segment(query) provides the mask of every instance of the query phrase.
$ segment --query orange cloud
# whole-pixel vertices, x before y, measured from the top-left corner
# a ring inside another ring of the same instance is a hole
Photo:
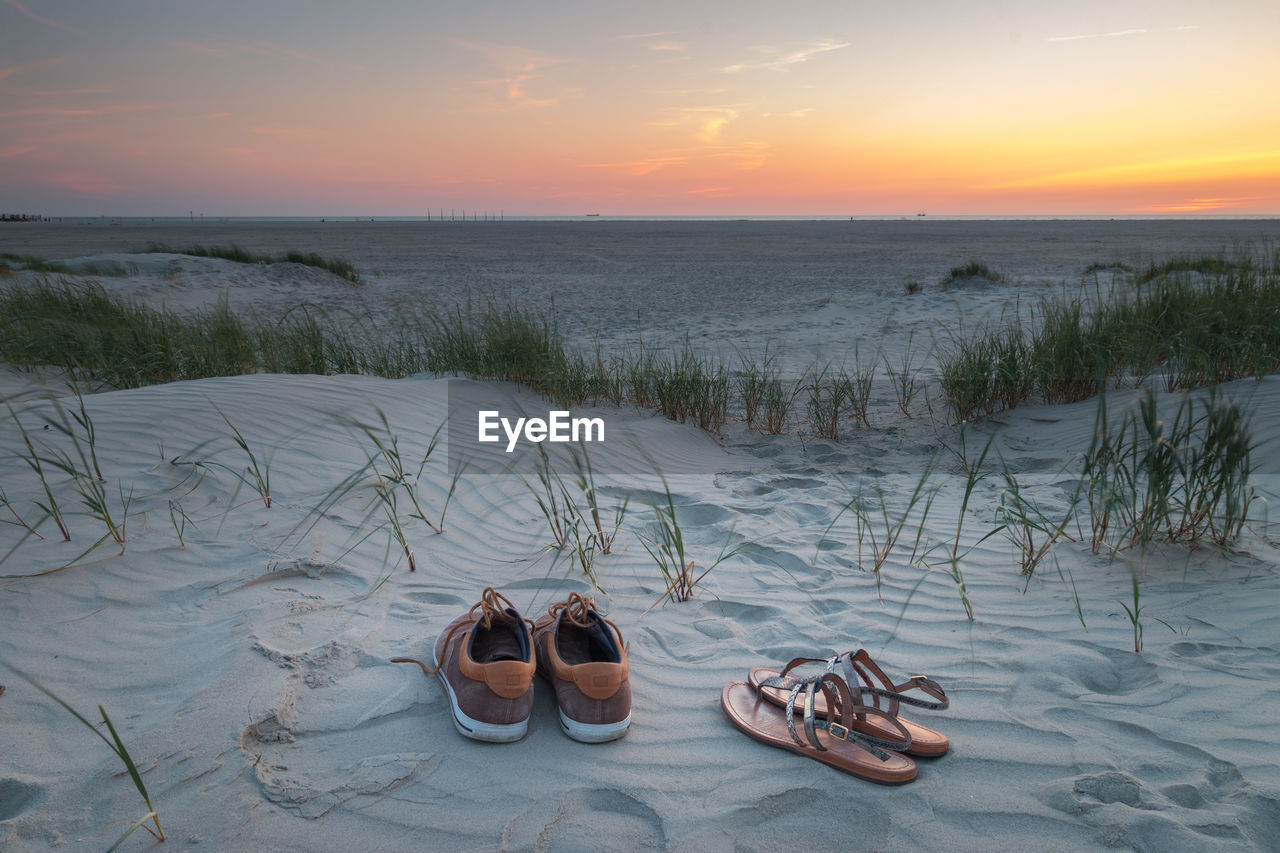
[[[1171,213],[1189,213],[1228,209],[1237,209],[1245,206],[1250,202],[1264,200],[1263,196],[1249,196],[1247,197],[1221,198],[1197,198],[1175,203],[1157,204],[1134,208],[1134,212]]]
[[[1246,175],[1280,175],[1280,150],[1241,154],[1217,155],[1171,160],[1134,163],[1046,175],[1037,175],[1000,184],[995,188],[1012,188],[1098,186],[1127,184],[1162,183],[1181,180],[1197,180],[1216,177],[1236,177]]]
[[[609,163],[596,163],[578,164],[580,168],[614,169],[631,176],[643,176],[673,165],[681,165],[688,162],[688,158],[684,156],[660,156],[629,161]]]

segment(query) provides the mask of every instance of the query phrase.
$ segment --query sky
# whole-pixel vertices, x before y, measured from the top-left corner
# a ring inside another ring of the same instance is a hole
[[[0,212],[74,216],[301,215],[417,216],[453,210],[511,215],[1011,215],[1280,214],[1280,6],[1276,0],[1055,0],[988,2],[945,0],[761,2],[425,0],[217,0],[0,0]]]

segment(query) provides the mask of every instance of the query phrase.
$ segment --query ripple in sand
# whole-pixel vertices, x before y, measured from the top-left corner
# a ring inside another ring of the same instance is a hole
[[[597,788],[578,788],[565,792],[556,804],[543,800],[509,823],[503,835],[503,849],[575,851],[628,851],[664,848],[667,841],[662,820],[650,806],[621,791]]]

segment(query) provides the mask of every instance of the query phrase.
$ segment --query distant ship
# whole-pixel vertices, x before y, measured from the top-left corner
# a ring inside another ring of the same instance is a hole
[[[923,217],[926,216],[926,212],[918,212],[916,215],[919,217]]]
[[[585,215],[588,217],[598,217],[601,215],[598,213],[589,213]]]

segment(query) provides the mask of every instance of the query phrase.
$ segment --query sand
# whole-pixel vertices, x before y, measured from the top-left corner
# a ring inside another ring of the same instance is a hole
[[[873,398],[872,426],[833,442],[802,435],[762,436],[734,422],[721,440],[633,409],[602,409],[610,423],[640,438],[601,479],[606,507],[632,497],[613,553],[595,558],[597,586],[549,544],[548,526],[519,476],[464,471],[439,535],[417,520],[404,528],[419,568],[411,574],[367,485],[327,498],[367,460],[371,445],[351,421],[386,422],[415,466],[447,412],[450,379],[254,375],[86,394],[109,498],[130,495],[126,552],[103,545],[74,567],[43,576],[0,580],[0,659],[25,669],[87,716],[105,706],[148,784],[172,850],[609,849],[752,850],[799,844],[818,849],[1271,849],[1280,830],[1279,628],[1280,560],[1264,503],[1233,550],[1162,546],[1145,555],[1095,556],[1084,542],[1061,542],[1031,582],[1021,575],[1012,545],[992,530],[1003,483],[984,479],[963,516],[960,566],[975,615],[968,619],[940,544],[954,539],[964,486],[956,465],[939,456],[935,501],[875,575],[845,504],[858,485],[882,494],[890,516],[900,513],[934,453],[960,435],[927,415],[942,411],[932,385],[904,418],[883,378]],[[138,269],[103,285],[175,309],[219,300],[268,315],[300,302],[387,317],[411,302],[446,307],[494,293],[536,308],[553,302],[565,333],[586,348],[690,342],[725,353],[771,346],[796,373],[816,360],[914,355],[923,376],[936,376],[933,355],[955,329],[993,319],[1055,289],[1078,288],[1088,263],[1146,260],[1280,238],[1272,221],[601,223],[215,223],[37,224],[0,227],[0,250],[63,259],[106,259],[149,242],[238,244],[262,252],[297,248],[350,258],[369,282],[362,289],[305,267],[251,267],[180,256],[118,256]],[[437,632],[492,584],[532,618],[572,590],[593,594],[630,643],[635,722],[626,738],[608,745],[578,745],[559,732],[551,690],[540,684],[529,736],[515,745],[475,744],[455,732],[440,685],[390,657],[426,657]],[[894,676],[928,673],[952,696],[950,710],[907,715],[948,734],[953,748],[903,788],[878,787],[744,737],[717,707],[720,688],[755,665],[864,647]],[[83,725],[9,671],[0,672],[0,841],[12,850],[105,849],[146,809],[118,760]],[[1023,407],[966,428],[970,447],[990,437],[1026,492],[1047,506],[1062,503],[1092,426],[1096,403]],[[727,541],[737,553],[716,566],[692,601],[655,606],[664,584],[644,545],[662,485],[653,468],[666,475],[696,565],[711,565]],[[103,533],[83,511],[68,518],[74,542],[62,544],[48,521],[38,542],[15,524],[0,525],[0,575],[17,576],[65,564]],[[1280,493],[1280,376],[1227,387],[1254,410],[1258,491],[1274,504]],[[38,442],[57,443],[41,425],[73,403],[54,372],[1,371],[0,392]],[[29,521],[43,498],[12,425],[0,432],[0,485]],[[248,463],[216,405],[270,467],[270,509],[235,475]],[[950,267],[976,258],[1007,274],[1008,283],[934,287]],[[451,483],[443,454],[434,454],[418,484],[425,507],[442,508]],[[1138,655],[1125,611],[1134,571],[1141,581],[1145,649]],[[524,391],[502,387],[532,410],[545,405]],[[154,847],[140,830],[122,849]],[[925,560],[910,554],[917,527]]]

